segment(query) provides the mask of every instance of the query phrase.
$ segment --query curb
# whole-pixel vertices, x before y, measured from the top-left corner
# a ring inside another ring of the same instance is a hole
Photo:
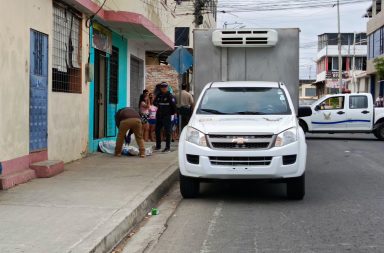
[[[138,195],[135,199],[128,203],[117,211],[110,217],[103,221],[101,225],[93,231],[90,234],[87,238],[67,251],[69,253],[104,253],[112,251],[115,246],[128,234],[147,214],[150,209],[168,192],[170,188],[178,179],[178,167],[177,162],[167,168],[166,171],[162,171],[160,175]]]

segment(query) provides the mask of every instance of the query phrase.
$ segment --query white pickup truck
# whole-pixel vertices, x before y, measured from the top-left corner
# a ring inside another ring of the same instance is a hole
[[[228,81],[224,82],[214,82],[206,85],[201,94],[189,123],[181,133],[179,146],[180,188],[183,198],[189,198],[196,197],[199,192],[200,181],[211,179],[263,179],[274,180],[287,183],[287,196],[293,199],[303,199],[305,192],[305,173],[307,150],[305,135],[299,124],[291,98],[285,85],[277,82]],[[309,110],[300,110],[299,116],[307,116],[312,112]]]
[[[342,94],[328,95],[321,98],[311,105],[312,115],[305,117],[300,117],[299,123],[305,132],[322,133],[373,133],[379,140],[384,140],[384,108],[375,108],[372,95],[368,93],[355,93],[351,94]],[[308,109],[308,107],[304,106],[298,110],[303,110]]]

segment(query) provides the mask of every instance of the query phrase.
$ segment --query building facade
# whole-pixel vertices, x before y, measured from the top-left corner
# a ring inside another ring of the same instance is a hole
[[[0,53],[0,70],[2,74],[0,78],[0,112],[2,119],[0,126],[0,145],[4,148],[0,148],[0,182],[3,189],[29,180],[37,176],[29,168],[32,163],[49,159],[54,160],[71,161],[80,158],[87,153],[88,139],[88,106],[89,92],[88,85],[85,81],[85,65],[88,53],[85,49],[88,44],[88,35],[83,14],[71,8],[61,6],[66,14],[59,23],[55,22],[56,9],[57,5],[50,0],[35,0],[31,1],[1,1],[4,12],[1,17],[2,21],[0,25],[0,45],[2,49]],[[68,22],[61,22],[64,17]],[[56,25],[63,26],[56,30]],[[18,18],[13,18],[17,12]],[[64,43],[63,37],[67,38]]]
[[[366,33],[341,33],[341,42],[342,46],[341,50],[342,58],[342,87],[339,86],[338,73],[339,68],[338,53],[338,33],[325,33],[318,36],[317,72],[317,78],[315,84],[317,88],[317,95],[320,97],[327,94],[339,93],[341,89],[348,90],[354,92],[366,92],[366,79],[357,77],[364,76],[367,66],[367,50]]]
[[[178,73],[170,66],[163,66],[168,64],[167,61],[168,56],[173,52],[174,47],[181,46],[188,49],[191,54],[193,54],[193,30],[203,28],[203,29],[216,28],[217,22],[217,0],[195,1],[186,0],[182,1],[168,1],[168,5],[172,7],[174,18],[174,27],[169,31],[174,41],[174,46],[171,50],[155,51],[146,51],[146,68],[150,70],[146,72],[146,88],[150,91],[152,91],[156,84],[162,81],[167,81],[172,87],[176,94],[178,94],[179,87]],[[184,74],[182,82],[188,85],[191,83],[192,77],[192,71],[188,71]]]
[[[375,98],[378,96],[384,96],[384,80],[379,80],[376,69],[375,70],[374,60],[381,57],[384,57],[384,0],[373,0],[371,5],[366,12],[365,17],[369,18],[367,24],[368,46],[367,74],[370,79],[370,91]]]
[[[0,175],[0,182],[11,182],[11,186],[30,180],[36,176],[30,169],[32,163],[45,160],[57,160],[68,162],[82,158],[88,153],[97,151],[99,141],[115,139],[117,132],[114,120],[115,111],[126,106],[136,106],[140,95],[145,86],[146,66],[146,52],[159,52],[173,50],[175,43],[175,27],[194,27],[189,14],[177,16],[175,10],[178,5],[176,1],[135,0],[131,1],[121,0],[108,1],[94,0],[35,0],[21,1],[3,0],[0,5],[5,11],[1,17],[0,32],[0,70],[2,74],[0,78],[0,112],[2,119],[0,126]],[[182,0],[181,5],[188,4]],[[15,12],[19,18],[14,19]]]
[[[316,86],[312,85],[316,80],[312,80],[308,79],[309,80],[303,79],[299,81],[299,99],[318,99]]]

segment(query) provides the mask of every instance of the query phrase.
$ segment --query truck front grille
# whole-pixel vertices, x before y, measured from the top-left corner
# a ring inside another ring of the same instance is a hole
[[[208,141],[212,149],[242,149],[240,150],[247,149],[266,149],[272,146],[273,138],[273,134],[257,135],[222,135],[212,134],[208,136]]]
[[[272,161],[272,157],[209,157],[210,161],[212,165],[227,166],[263,166],[270,165],[271,161]]]
[[[270,143],[249,143],[245,144],[227,143],[212,143],[212,147],[214,148],[221,149],[263,149],[268,148],[269,144]]]

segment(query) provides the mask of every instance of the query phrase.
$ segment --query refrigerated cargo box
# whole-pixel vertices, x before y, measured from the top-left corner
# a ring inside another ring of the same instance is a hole
[[[194,49],[193,86],[194,96],[198,98],[202,90],[207,83],[218,81],[268,81],[283,82],[287,87],[295,106],[296,112],[298,107],[299,69],[299,36],[300,30],[296,28],[288,28],[286,29],[227,29],[223,30],[211,29],[198,29],[194,30]]]

